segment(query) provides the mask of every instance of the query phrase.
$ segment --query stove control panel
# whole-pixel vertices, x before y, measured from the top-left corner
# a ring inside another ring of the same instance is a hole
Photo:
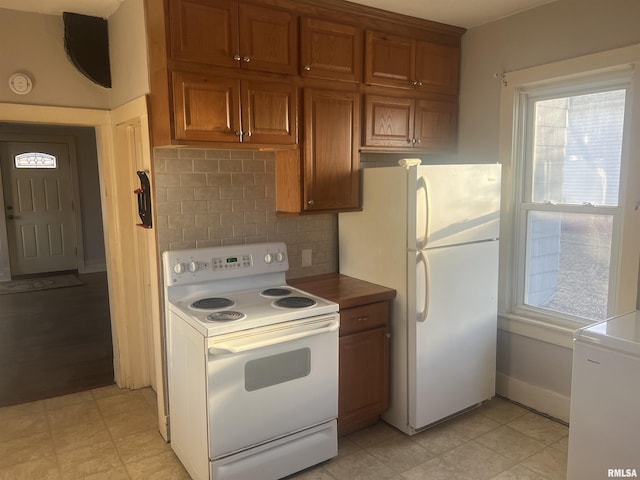
[[[219,257],[213,258],[212,262],[212,266],[213,270],[235,269],[242,268],[251,268],[251,255],[243,255],[241,256],[235,256]]]
[[[271,253],[266,253],[264,260],[266,264],[270,264],[275,262],[280,263],[284,262],[286,258],[284,253],[279,251],[275,253],[275,255]]]
[[[165,286],[177,285],[244,277],[269,273],[285,274],[289,267],[286,245],[282,242],[268,243],[239,245],[168,251],[163,253],[163,263],[165,275]]]

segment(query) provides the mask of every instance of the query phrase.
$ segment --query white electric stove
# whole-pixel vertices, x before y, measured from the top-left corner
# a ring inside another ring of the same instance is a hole
[[[171,446],[194,479],[224,480],[279,479],[337,455],[338,328],[339,324],[338,305],[287,285],[285,276],[289,266],[285,243],[278,242],[171,251],[163,253]]]

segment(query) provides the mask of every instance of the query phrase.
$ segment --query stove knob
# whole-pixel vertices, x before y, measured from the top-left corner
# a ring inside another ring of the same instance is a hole
[[[191,261],[188,266],[189,271],[193,273],[199,270],[199,264],[195,261]]]
[[[283,262],[285,258],[284,253],[280,252],[279,251],[276,255],[276,260],[278,263],[282,263]]]
[[[185,270],[185,265],[182,263],[179,262],[175,264],[173,269],[176,274],[180,274],[184,272]]]
[[[265,263],[270,264],[273,262],[273,258],[271,254],[270,253],[266,253],[264,259]]]

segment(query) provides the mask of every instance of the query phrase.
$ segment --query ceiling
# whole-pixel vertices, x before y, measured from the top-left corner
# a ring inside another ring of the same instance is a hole
[[[353,2],[395,12],[448,24],[469,28],[481,25],[556,0],[401,0],[352,0]],[[124,0],[0,0],[0,8],[25,11],[55,15],[59,15],[64,11],[106,18],[116,11]]]

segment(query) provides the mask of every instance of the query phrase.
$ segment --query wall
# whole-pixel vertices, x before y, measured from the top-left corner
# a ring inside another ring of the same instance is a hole
[[[110,64],[111,68],[112,84],[110,95],[110,108],[114,109],[136,98],[149,93],[149,87],[146,37],[143,0],[125,0],[114,14],[108,19],[109,31]]]
[[[501,73],[635,44],[640,43],[640,30],[637,23],[640,18],[640,3],[636,0],[560,0],[514,16],[471,29],[463,36],[462,43],[459,149],[456,157],[446,159],[464,162],[497,162],[498,152]],[[498,367],[499,391],[526,391],[531,398],[542,398],[541,403],[558,413],[557,402],[567,402],[570,391],[572,350],[500,330],[498,346]]]
[[[84,256],[85,266],[88,271],[105,271],[105,250],[102,221],[98,171],[98,164],[95,132],[93,128],[80,127],[53,126],[30,124],[18,124],[0,123],[0,134],[44,135],[51,136],[59,135],[73,137],[75,141],[78,173],[81,216],[83,229],[82,233],[84,248]],[[0,196],[2,193],[2,187],[0,183]]]
[[[241,150],[217,150],[182,148],[155,148],[154,154],[157,231],[160,251],[241,243],[252,243],[268,241],[286,241],[290,263],[289,278],[333,272],[337,270],[337,216],[332,214],[278,217],[275,212],[275,158],[273,153]],[[312,266],[302,268],[301,263],[301,249],[312,249]]]
[[[64,48],[64,26],[62,16],[45,15],[0,9],[0,80],[0,103],[11,103],[105,109],[109,107],[109,89],[98,86],[79,72],[67,58]],[[8,78],[17,71],[29,73],[34,83],[33,90],[28,95],[17,95],[8,88]]]
[[[79,72],[68,59],[64,47],[64,24],[62,16],[37,14],[4,9],[0,9],[0,55],[2,59],[0,66],[0,102],[102,109],[113,109],[149,92],[146,37],[143,0],[124,0],[116,12],[108,19],[110,60],[112,88],[108,89],[96,84]],[[18,71],[28,73],[34,81],[34,88],[30,94],[20,95],[11,92],[7,83],[9,76]]]

